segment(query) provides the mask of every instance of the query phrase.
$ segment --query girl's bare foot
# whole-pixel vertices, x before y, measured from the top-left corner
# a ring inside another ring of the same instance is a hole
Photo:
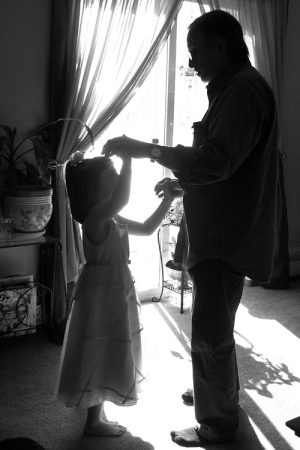
[[[126,428],[120,425],[116,422],[111,422],[106,419],[104,408],[104,402],[101,403],[92,407],[88,408],[86,421],[84,429],[84,434],[89,436],[116,437],[122,436],[127,430]]]
[[[84,429],[84,434],[87,435],[91,436],[114,437],[118,437],[123,435],[127,430],[126,428],[121,425],[117,423],[112,422],[108,422],[98,421],[99,422],[90,423],[86,423]]]

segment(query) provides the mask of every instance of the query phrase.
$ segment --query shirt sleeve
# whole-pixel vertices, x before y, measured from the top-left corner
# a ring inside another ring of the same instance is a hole
[[[196,147],[186,147],[179,145],[173,149],[173,154],[181,170],[175,173],[180,183],[201,184],[215,183],[229,178],[245,160],[260,140],[266,123],[270,114],[270,102],[272,98],[270,91],[261,81],[251,85],[247,83],[236,83],[221,94],[215,105],[210,106],[212,110],[207,113],[207,129],[200,145]]]

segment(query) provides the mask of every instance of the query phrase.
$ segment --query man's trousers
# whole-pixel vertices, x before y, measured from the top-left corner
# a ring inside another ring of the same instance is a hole
[[[188,271],[193,284],[192,325],[191,350],[193,373],[194,403],[196,420],[199,424],[199,434],[212,441],[219,442],[235,439],[239,424],[239,383],[235,349],[234,332],[235,315],[241,299],[244,285],[244,276],[220,259],[214,258],[199,262]]]

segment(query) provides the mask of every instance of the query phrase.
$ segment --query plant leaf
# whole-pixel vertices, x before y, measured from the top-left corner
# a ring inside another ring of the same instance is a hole
[[[20,179],[19,181],[18,179],[18,185],[23,184],[34,185],[42,185],[42,181],[38,170],[34,165],[25,160],[22,161],[26,169],[26,184],[25,182],[21,183]]]
[[[90,138],[92,145],[93,149],[94,147],[94,137],[93,133],[91,129],[88,125],[77,118],[60,118],[56,120],[41,127],[26,137],[26,139],[28,138],[30,139],[35,136],[41,135],[44,130],[51,127],[56,124],[60,122],[77,122],[81,124],[86,130]]]
[[[37,167],[41,178],[45,175],[48,170],[49,159],[51,159],[51,146],[47,143],[36,137],[35,137],[30,138],[30,139],[33,145],[34,152],[36,161],[37,161]]]
[[[5,133],[7,137],[6,137],[5,141],[9,149],[10,153],[12,153],[14,149],[15,143],[15,139],[17,131],[16,128],[13,129],[8,126],[4,125],[0,125],[0,130],[2,129]]]

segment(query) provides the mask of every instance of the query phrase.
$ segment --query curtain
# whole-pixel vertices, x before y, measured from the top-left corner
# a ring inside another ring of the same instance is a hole
[[[78,119],[90,127],[96,140],[110,123],[117,116],[130,100],[146,78],[166,41],[183,0],[142,0],[77,0],[53,0],[52,27],[51,105],[50,112],[51,121],[61,117],[70,117]],[[66,194],[62,181],[62,164],[77,150],[86,151],[92,143],[81,122],[64,122],[59,130],[53,138],[56,150],[56,159],[58,166],[55,174],[53,226],[55,236],[62,240],[62,269],[60,275],[60,284],[71,282],[77,277],[82,261],[77,256],[81,254],[77,230],[78,224],[74,224],[66,207]],[[66,307],[57,306],[56,321],[65,317]]]
[[[264,288],[283,289],[289,289],[290,268],[288,246],[288,222],[284,185],[283,161],[287,156],[281,144],[281,128],[282,124],[281,117],[283,66],[284,58],[283,52],[285,41],[288,10],[288,0],[198,0],[201,13],[216,9],[222,9],[232,14],[240,23],[244,31],[246,44],[251,41],[254,55],[250,55],[254,61],[254,65],[269,83],[272,88],[277,103],[279,136],[278,143],[279,171],[279,177],[277,191],[278,202],[277,211],[276,244],[273,266],[273,273],[270,283],[261,284]]]
[[[230,13],[239,21],[245,34],[245,39],[246,43],[251,41],[253,52],[252,58],[255,66],[270,84],[273,90],[278,105],[279,126],[281,123],[281,110],[280,110],[282,90],[283,62],[283,51],[285,38],[288,10],[288,0],[198,0],[201,13],[205,12],[205,10],[221,9]]]

